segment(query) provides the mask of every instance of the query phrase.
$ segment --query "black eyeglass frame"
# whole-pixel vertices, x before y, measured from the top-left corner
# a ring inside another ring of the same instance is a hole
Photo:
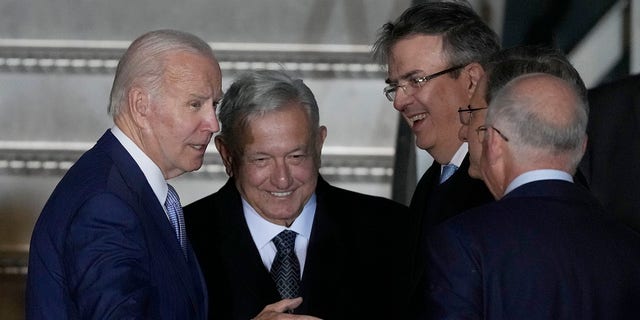
[[[489,108],[487,107],[472,108],[469,104],[466,109],[465,109],[461,107],[458,109],[460,123],[464,125],[469,125],[470,122],[472,117],[472,113],[476,111],[487,109]],[[464,113],[469,113],[469,118],[465,119]]]
[[[482,125],[475,129],[475,130],[478,137],[478,141],[481,143],[483,143],[484,137],[485,136],[481,137],[479,132],[488,130],[488,128],[490,128],[497,132],[501,137],[503,139],[507,142],[510,140],[498,129],[493,126],[488,126]]]
[[[403,85],[395,84],[390,84],[384,88],[383,87],[383,92],[387,99],[391,102],[395,101],[396,93],[398,88],[402,88],[406,94],[406,86],[409,85],[416,89],[420,88],[426,84],[429,81],[440,76],[457,70],[465,67],[467,65],[458,65],[432,74],[416,78],[412,78],[407,80],[407,84]]]

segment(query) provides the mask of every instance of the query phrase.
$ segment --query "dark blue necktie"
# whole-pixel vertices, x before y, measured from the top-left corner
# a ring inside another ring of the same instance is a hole
[[[299,262],[294,250],[295,244],[296,232],[289,230],[284,230],[272,239],[277,249],[277,252],[271,268],[271,275],[276,285],[277,289],[280,294],[282,299],[289,298],[294,298],[299,296],[300,268]]]
[[[168,190],[167,198],[165,202],[165,206],[167,209],[168,216],[176,234],[177,239],[182,249],[183,253],[186,258],[187,248],[187,243],[185,226],[182,208],[180,202],[179,196],[175,190],[171,185],[167,184]]]

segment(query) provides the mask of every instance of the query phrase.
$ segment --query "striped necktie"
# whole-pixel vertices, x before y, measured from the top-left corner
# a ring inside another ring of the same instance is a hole
[[[182,249],[183,253],[186,258],[187,248],[187,242],[185,226],[182,208],[179,197],[177,193],[173,187],[169,184],[167,184],[168,190],[167,198],[165,202],[165,206],[171,223],[173,227],[176,234],[177,239]]]

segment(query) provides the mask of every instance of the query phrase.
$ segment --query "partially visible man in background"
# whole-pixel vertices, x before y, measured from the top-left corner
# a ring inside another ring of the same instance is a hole
[[[519,76],[530,73],[544,73],[556,76],[573,84],[583,100],[587,103],[587,90],[577,70],[573,67],[564,54],[557,49],[540,46],[520,46],[502,50],[492,55],[489,59],[482,63],[485,73],[479,82],[476,90],[471,98],[469,106],[459,108],[458,113],[462,126],[459,133],[459,138],[469,144],[469,175],[474,178],[481,179],[480,166],[480,160],[482,152],[482,144],[479,140],[477,128],[484,125],[488,105],[499,90],[509,81]],[[586,185],[584,177],[578,173],[579,183]]]
[[[131,44],[119,62],[111,92],[109,111],[115,124],[69,170],[53,192],[36,223],[31,242],[27,286],[26,319],[207,319],[207,294],[195,255],[187,243],[178,195],[166,180],[200,168],[206,148],[214,132],[219,130],[215,109],[222,96],[220,68],[212,50],[206,42],[188,33],[171,30],[160,30],[143,34]]]

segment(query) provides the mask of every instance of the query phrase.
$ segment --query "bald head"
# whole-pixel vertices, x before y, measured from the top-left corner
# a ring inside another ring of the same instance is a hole
[[[586,139],[586,132],[588,107],[577,91],[575,86],[562,79],[548,74],[534,73],[518,77],[508,83],[503,89],[499,91],[489,107],[486,123],[501,128],[510,139],[510,146],[513,150],[512,154],[518,162],[534,166],[561,169],[573,174],[582,156]]]

